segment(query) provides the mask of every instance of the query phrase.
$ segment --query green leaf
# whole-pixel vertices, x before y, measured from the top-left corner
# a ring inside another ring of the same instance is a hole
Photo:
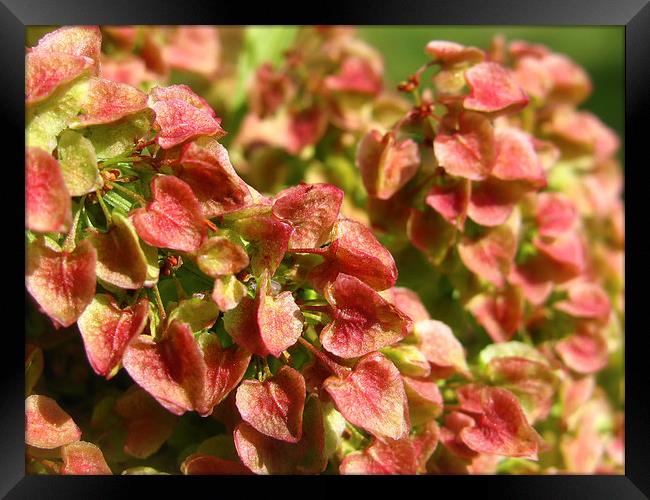
[[[136,143],[150,131],[152,124],[152,115],[150,111],[146,110],[113,123],[88,127],[84,131],[84,135],[93,143],[98,160],[104,160],[123,155],[132,150]]]
[[[31,147],[38,147],[50,153],[56,148],[58,135],[67,127],[69,122],[80,112],[88,92],[88,80],[84,78],[66,86],[51,96],[47,100],[30,110],[26,118],[26,146]]]
[[[63,132],[60,136],[58,144],[58,156],[65,184],[71,196],[80,196],[95,191],[103,186],[103,180],[99,173],[97,166],[97,160],[94,148],[91,142],[78,132],[68,129]]]
[[[533,347],[520,341],[512,341],[494,344],[490,344],[479,353],[479,366],[483,369],[489,364],[492,359],[504,357],[519,357],[546,364],[546,358]]]

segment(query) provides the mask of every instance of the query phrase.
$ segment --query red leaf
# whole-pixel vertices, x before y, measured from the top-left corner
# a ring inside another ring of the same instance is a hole
[[[78,319],[78,325],[85,347],[88,360],[96,373],[110,380],[121,363],[122,356],[130,340],[142,332],[148,319],[149,303],[145,297],[141,299],[134,305],[121,310],[113,297],[107,294],[98,294]]]
[[[477,452],[468,447],[459,437],[460,431],[467,427],[473,427],[475,423],[474,419],[468,415],[457,411],[453,411],[445,415],[444,420],[444,425],[440,431],[440,440],[445,447],[455,455],[464,459],[472,459],[477,456]]]
[[[576,207],[572,200],[564,194],[560,193],[545,192],[539,194],[537,198],[536,213],[535,213],[539,234],[545,237],[557,237],[569,231],[574,228],[578,221],[578,215]]]
[[[535,150],[532,136],[518,129],[511,127],[496,128],[495,137],[495,143],[496,155],[491,173],[493,177],[506,181],[520,181],[525,182],[534,188],[546,187],[546,180],[544,170]]]
[[[560,301],[554,305],[555,308],[575,317],[580,318],[595,319],[606,320],[609,316],[611,308],[611,303],[607,294],[600,285],[594,283],[578,282],[570,286],[568,290],[568,299]]]
[[[296,343],[302,332],[303,326],[303,317],[290,292],[286,290],[275,296],[269,295],[268,275],[264,274],[258,284],[257,294],[254,300],[245,296],[236,308],[224,314],[224,326],[226,330],[238,344],[257,355],[262,356],[272,355],[277,357],[285,350]]]
[[[408,319],[396,307],[391,304],[373,289],[355,277],[340,273],[334,282],[325,289],[325,296],[333,309],[333,322],[323,328],[320,338],[323,347],[330,352],[340,357],[347,358],[359,357],[397,342],[407,335]]]
[[[395,474],[404,474],[413,475],[424,471],[425,464],[437,446],[439,431],[436,423],[432,422],[423,430],[421,435],[415,435],[398,440],[375,438],[370,446],[361,452],[356,452],[346,455],[341,464],[339,470],[341,474],[376,474],[380,475]]]
[[[408,435],[409,429],[409,420],[407,399],[400,373],[394,365],[380,353],[371,353],[361,359],[350,374],[345,378],[331,376],[324,382],[323,387],[332,398],[339,412],[351,423],[366,430],[376,436],[398,439]]]
[[[554,239],[550,240],[544,238],[536,237],[533,242],[537,249],[555,264],[557,268],[556,275],[565,274],[565,279],[580,275],[584,270],[586,265],[585,260],[585,248],[583,242],[578,234],[571,232]]]
[[[70,82],[85,73],[90,73],[94,62],[86,57],[62,53],[29,51],[26,56],[25,97],[27,105],[32,105],[44,100],[62,85]]]
[[[425,50],[434,60],[438,61],[444,65],[453,65],[461,63],[477,63],[483,61],[485,54],[481,49],[474,47],[468,47],[451,41],[433,40],[426,45]]]
[[[40,148],[31,147],[27,149],[25,164],[26,188],[26,213],[25,224],[28,229],[39,232],[66,232],[70,229],[72,222],[71,202],[70,195],[64,181],[60,165],[54,157]]]
[[[589,76],[584,70],[565,55],[555,53],[544,56],[542,62],[552,82],[552,87],[551,100],[558,101],[569,101],[574,104],[578,104],[585,100],[591,93],[592,89],[592,85]]]
[[[192,187],[206,217],[217,217],[244,207],[249,202],[251,197],[248,186],[237,174],[230,161],[227,150],[213,138],[201,138],[184,145],[178,160],[181,166],[177,176]]]
[[[112,471],[107,465],[102,452],[96,445],[87,442],[79,441],[62,447],[61,453],[64,464],[60,474],[69,475],[112,475]]]
[[[376,130],[372,130],[363,137],[359,143],[356,155],[356,164],[360,170],[363,182],[369,196],[385,200],[391,197],[407,183],[416,173],[420,165],[420,156],[417,144],[411,139],[396,141],[394,133],[389,132],[385,136]]]
[[[519,457],[537,460],[538,449],[541,438],[529,424],[517,398],[509,391],[496,387],[472,385],[462,386],[458,391],[461,409],[472,414],[475,420],[475,425],[464,427],[459,434],[460,440],[471,449],[480,453],[494,454],[512,457]]]
[[[243,463],[252,471],[257,474],[314,474],[322,472],[327,464],[327,459],[324,455],[324,430],[322,409],[318,398],[313,395],[307,398],[303,415],[303,431],[301,439],[296,443],[289,443],[271,438],[260,433],[247,423],[241,423],[235,430],[234,435],[235,445],[239,456]]]
[[[271,378],[263,382],[256,380],[246,380],[241,383],[236,394],[236,404],[243,420],[259,432],[272,438],[290,443],[296,443],[302,438],[302,422],[306,391],[304,378],[299,372],[290,367],[285,365]]]
[[[465,352],[462,345],[454,335],[451,329],[445,323],[435,320],[425,320],[415,324],[414,329],[414,333],[418,341],[418,346],[420,350],[425,356],[431,365],[437,368],[449,368],[461,373],[467,373],[468,369],[465,358]]]
[[[271,277],[280,265],[287,251],[293,229],[289,223],[281,221],[269,214],[255,215],[237,220],[233,226],[234,230],[250,243],[247,251],[249,256],[252,273],[257,276],[261,275],[266,269]]]
[[[462,229],[464,225],[467,214],[470,197],[471,185],[469,181],[461,179],[459,182],[444,186],[440,185],[436,185],[432,186],[425,199],[425,203],[442,215],[447,222]]]
[[[451,134],[443,133],[438,133],[434,140],[434,152],[439,164],[448,174],[476,181],[485,179],[490,173],[494,156],[494,144],[493,129],[489,120],[479,113],[465,112],[460,115],[458,131]]]
[[[289,249],[312,248],[317,248],[328,241],[332,228],[338,217],[343,197],[343,191],[335,186],[328,184],[302,184],[284,190],[276,195],[272,211],[274,216],[289,223],[294,229],[289,242]]]
[[[513,263],[517,248],[517,242],[512,230],[509,226],[503,225],[490,230],[478,239],[472,240],[466,237],[462,239],[458,247],[460,257],[467,268],[482,278],[500,288],[504,286],[505,278],[508,274]]]
[[[598,333],[591,332],[585,327],[580,327],[578,331],[559,341],[555,345],[555,350],[560,356],[565,365],[572,370],[581,374],[589,374],[597,372],[607,365],[609,355],[606,340]]]
[[[154,87],[149,97],[149,105],[156,113],[155,124],[160,131],[156,138],[157,142],[163,149],[167,149],[199,136],[213,136],[220,137],[226,134],[220,125],[221,120],[214,117],[214,113],[204,100],[194,94],[189,87],[182,85],[175,85],[166,88]]]
[[[165,408],[176,415],[180,415],[187,411],[196,411],[203,416],[209,415],[213,409],[241,380],[250,360],[250,354],[242,349],[222,349],[216,335],[207,333],[203,334],[200,342],[195,339],[188,324],[173,321],[166,330],[164,337],[160,342],[155,342],[151,337],[143,335],[135,338],[129,345],[124,354],[123,364],[130,376]]]
[[[46,396],[38,395],[31,395],[25,401],[25,444],[43,449],[53,449],[77,441],[81,438],[81,431],[69,415],[52,399]]]
[[[95,295],[96,279],[95,273],[96,259],[96,252],[89,242],[84,240],[71,252],[53,250],[46,245],[44,241],[39,239],[27,247],[26,288],[43,310],[51,319],[65,327],[72,325],[79,317]]]
[[[523,297],[520,291],[516,288],[508,286],[501,293],[495,294],[484,294],[477,296],[471,300],[467,307],[472,313],[479,324],[483,327],[494,342],[505,342],[510,340],[522,324],[523,316]]]
[[[328,282],[333,282],[339,273],[344,273],[356,277],[377,290],[383,290],[393,286],[397,278],[397,269],[393,258],[389,251],[380,244],[369,229],[362,224],[350,219],[342,218],[337,221],[335,228],[336,239],[330,246],[324,262],[313,269],[310,274],[310,278],[317,288],[323,289]]]
[[[326,77],[324,83],[325,87],[331,91],[346,92],[350,92],[375,95],[381,91],[381,77],[375,70],[369,62],[358,57],[347,57],[343,62],[340,70],[337,75],[331,75]]]
[[[141,459],[146,459],[159,450],[171,435],[176,421],[175,417],[164,409],[145,391],[134,385],[117,400],[115,406],[116,413],[126,420],[127,436],[123,451],[129,455]]]
[[[195,253],[199,248],[205,237],[207,230],[201,208],[190,186],[183,181],[173,176],[156,176],[151,183],[151,192],[154,200],[147,204],[146,208],[140,208],[133,211],[131,215],[133,223],[139,236],[149,245],[191,253]]]
[[[465,74],[466,81],[471,90],[470,95],[464,98],[463,106],[467,109],[488,113],[497,112],[517,112],[528,104],[529,99],[516,82],[511,71],[494,62],[483,62],[471,67]]]
[[[473,185],[467,211],[467,215],[475,222],[483,226],[494,227],[505,223],[508,218],[511,214],[516,203],[523,192],[521,186],[511,182],[504,181],[494,178],[490,178],[485,181]]]
[[[84,106],[85,113],[77,117],[74,122],[73,127],[83,127],[114,122],[125,116],[144,110],[148,107],[146,94],[129,85],[100,78],[92,78],[89,82],[88,96]]]

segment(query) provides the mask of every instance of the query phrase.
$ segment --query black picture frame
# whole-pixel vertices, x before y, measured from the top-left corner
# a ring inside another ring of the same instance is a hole
[[[148,0],[0,0],[0,33],[2,112],[6,127],[3,155],[5,162],[0,190],[4,207],[20,206],[5,199],[14,196],[23,201],[21,168],[23,139],[12,140],[9,135],[20,131],[19,122],[24,120],[24,30],[26,25],[51,24],[401,24],[438,25],[616,25],[625,27],[625,210],[628,229],[626,248],[628,294],[626,302],[627,331],[625,351],[626,385],[625,476],[439,476],[415,479],[413,486],[429,489],[432,495],[442,494],[441,486],[451,494],[493,495],[498,498],[648,498],[650,494],[650,412],[647,384],[648,350],[643,339],[648,334],[642,323],[647,267],[643,262],[644,205],[644,176],[648,161],[641,154],[647,144],[642,119],[648,116],[650,79],[650,0],[493,0],[480,2],[471,0],[398,0],[378,2],[342,2],[330,0],[317,11],[312,3],[261,6],[246,2],[219,4],[189,0],[160,1]],[[241,488],[273,488],[268,491],[305,492],[307,484],[324,478],[293,478],[278,491],[262,478],[205,478],[181,479],[170,477],[142,480],[119,477],[78,477],[24,476],[24,374],[20,346],[24,344],[20,318],[15,326],[7,326],[3,336],[5,348],[0,360],[2,395],[0,399],[0,448],[3,462],[0,468],[0,495],[10,498],[112,498],[128,496],[134,492],[132,481],[146,481],[147,496],[155,495],[157,491],[187,495],[198,486],[205,486],[214,494],[225,494],[224,484]],[[2,269],[7,277],[3,281],[5,326],[25,307],[16,290],[24,290],[22,269],[15,262],[16,256],[25,255],[20,217],[4,209],[0,216],[10,234]],[[348,494],[350,487],[383,487],[387,482],[409,480],[414,478],[359,477],[331,478],[323,479],[342,482],[329,489],[333,495]]]

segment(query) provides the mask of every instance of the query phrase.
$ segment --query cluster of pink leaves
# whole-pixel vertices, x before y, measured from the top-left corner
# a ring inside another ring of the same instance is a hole
[[[482,352],[479,367],[469,366],[463,346],[447,324],[434,320],[413,291],[396,286],[397,268],[392,255],[364,224],[343,214],[344,192],[328,183],[300,184],[266,197],[240,178],[219,140],[225,133],[213,109],[187,86],[156,87],[144,93],[117,75],[116,65],[100,56],[101,34],[97,27],[70,27],[47,34],[27,55],[26,104],[36,115],[74,83],[88,82],[80,109],[54,133],[54,148],[28,147],[26,153],[28,257],[25,283],[35,302],[57,327],[77,324],[90,365],[96,374],[110,380],[123,368],[136,384],[113,403],[112,411],[127,429],[123,452],[139,459],[153,456],[170,436],[178,416],[191,412],[223,422],[235,451],[227,453],[201,446],[180,465],[183,474],[320,473],[330,465],[345,474],[399,474],[494,471],[502,456],[535,460],[548,446],[530,424],[547,418],[561,377],[564,419],[581,432],[562,441],[564,460],[578,470],[596,466],[615,446],[598,438],[598,422],[581,405],[607,412],[607,402],[594,391],[593,374],[607,364],[608,347],[603,336],[615,310],[601,282],[605,271],[619,278],[606,251],[598,267],[587,260],[582,213],[602,217],[616,205],[618,190],[610,189],[609,206],[593,192],[611,184],[615,139],[596,118],[569,107],[585,97],[586,76],[567,61],[575,76],[568,80],[556,57],[539,48],[513,44],[510,49],[519,66],[513,73],[494,55],[444,42],[432,42],[427,49],[441,69],[434,79],[439,92],[421,98],[446,110],[442,118],[410,111],[407,118],[431,137],[434,156],[432,172],[427,170],[422,144],[398,137],[399,126],[385,133],[373,129],[359,142],[357,160],[368,195],[370,219],[380,213],[400,217],[405,236],[437,266],[458,258],[475,281],[466,307],[497,344]],[[382,67],[378,55],[343,28],[311,32],[313,61],[295,53],[279,73],[269,66],[260,67],[250,98],[251,109],[235,140],[249,164],[237,169],[248,173],[261,143],[294,156],[320,140],[329,125],[357,132],[377,124],[361,122],[360,105],[379,100]],[[82,432],[69,415],[46,395],[30,395],[26,401],[27,458],[49,473],[103,474],[112,472],[97,444],[81,441]],[[146,29],[140,52],[147,65],[162,74],[172,68],[215,73],[196,47],[206,44],[218,51],[212,28],[166,30]],[[592,191],[582,193],[578,207],[570,194],[538,191],[547,186],[549,171],[560,155],[559,139],[595,158],[580,174]],[[96,131],[119,131],[142,115],[148,121],[124,150],[92,163],[99,181],[81,191],[75,182],[88,168],[83,152],[99,153]],[[157,283],[177,277],[164,264],[173,260],[178,268],[190,265],[212,286],[176,302],[162,303]],[[553,314],[567,315],[576,325],[573,335],[535,347],[510,341],[520,328],[544,330]],[[546,83],[535,119],[548,136],[543,140],[521,127],[535,82],[531,65]],[[79,228],[82,210],[94,201],[102,205],[107,227]],[[129,195],[139,207],[126,211],[108,210],[101,197],[113,189]],[[524,217],[532,219],[534,256],[520,263],[514,260],[524,242]],[[318,81],[295,82],[296,67],[325,64],[330,68]],[[136,43],[135,28],[107,28],[112,38],[127,48]],[[111,167],[122,162],[147,175],[137,183]],[[586,466],[577,454],[581,443],[598,442]],[[293,107],[295,96],[308,90],[316,96],[308,107]],[[590,133],[575,138],[571,119],[590,124]],[[80,135],[71,153],[63,139],[70,130]],[[481,226],[477,236],[462,233],[471,223]],[[39,349],[27,353],[32,368]],[[550,302],[554,289],[567,296]],[[410,199],[424,200],[422,206],[410,206]],[[219,327],[232,342],[224,344]],[[307,363],[293,363],[302,353]]]

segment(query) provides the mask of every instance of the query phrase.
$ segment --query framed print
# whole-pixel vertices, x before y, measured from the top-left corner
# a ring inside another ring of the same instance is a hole
[[[383,6],[329,5],[319,14],[279,8],[270,16],[249,8],[117,0],[113,2],[2,2],[5,108],[10,133],[20,129],[14,117],[24,117],[24,139],[5,141],[8,155],[24,156],[25,176],[8,172],[4,218],[14,252],[6,252],[6,319],[24,308],[25,322],[7,328],[7,337],[24,346],[7,347],[3,409],[5,463],[0,489],[9,498],[107,496],[123,495],[134,481],[147,481],[147,488],[182,491],[215,479],[264,490],[260,475],[298,492],[311,481],[346,481],[346,486],[381,486],[383,481],[409,481],[425,492],[440,485],[478,495],[488,490],[501,498],[595,497],[644,499],[648,493],[648,417],[640,307],[645,282],[640,224],[625,224],[644,215],[639,152],[644,145],[639,119],[647,110],[649,8],[645,1],[603,2],[392,2]],[[627,275],[641,292],[626,295]],[[633,334],[625,334],[631,312]]]

